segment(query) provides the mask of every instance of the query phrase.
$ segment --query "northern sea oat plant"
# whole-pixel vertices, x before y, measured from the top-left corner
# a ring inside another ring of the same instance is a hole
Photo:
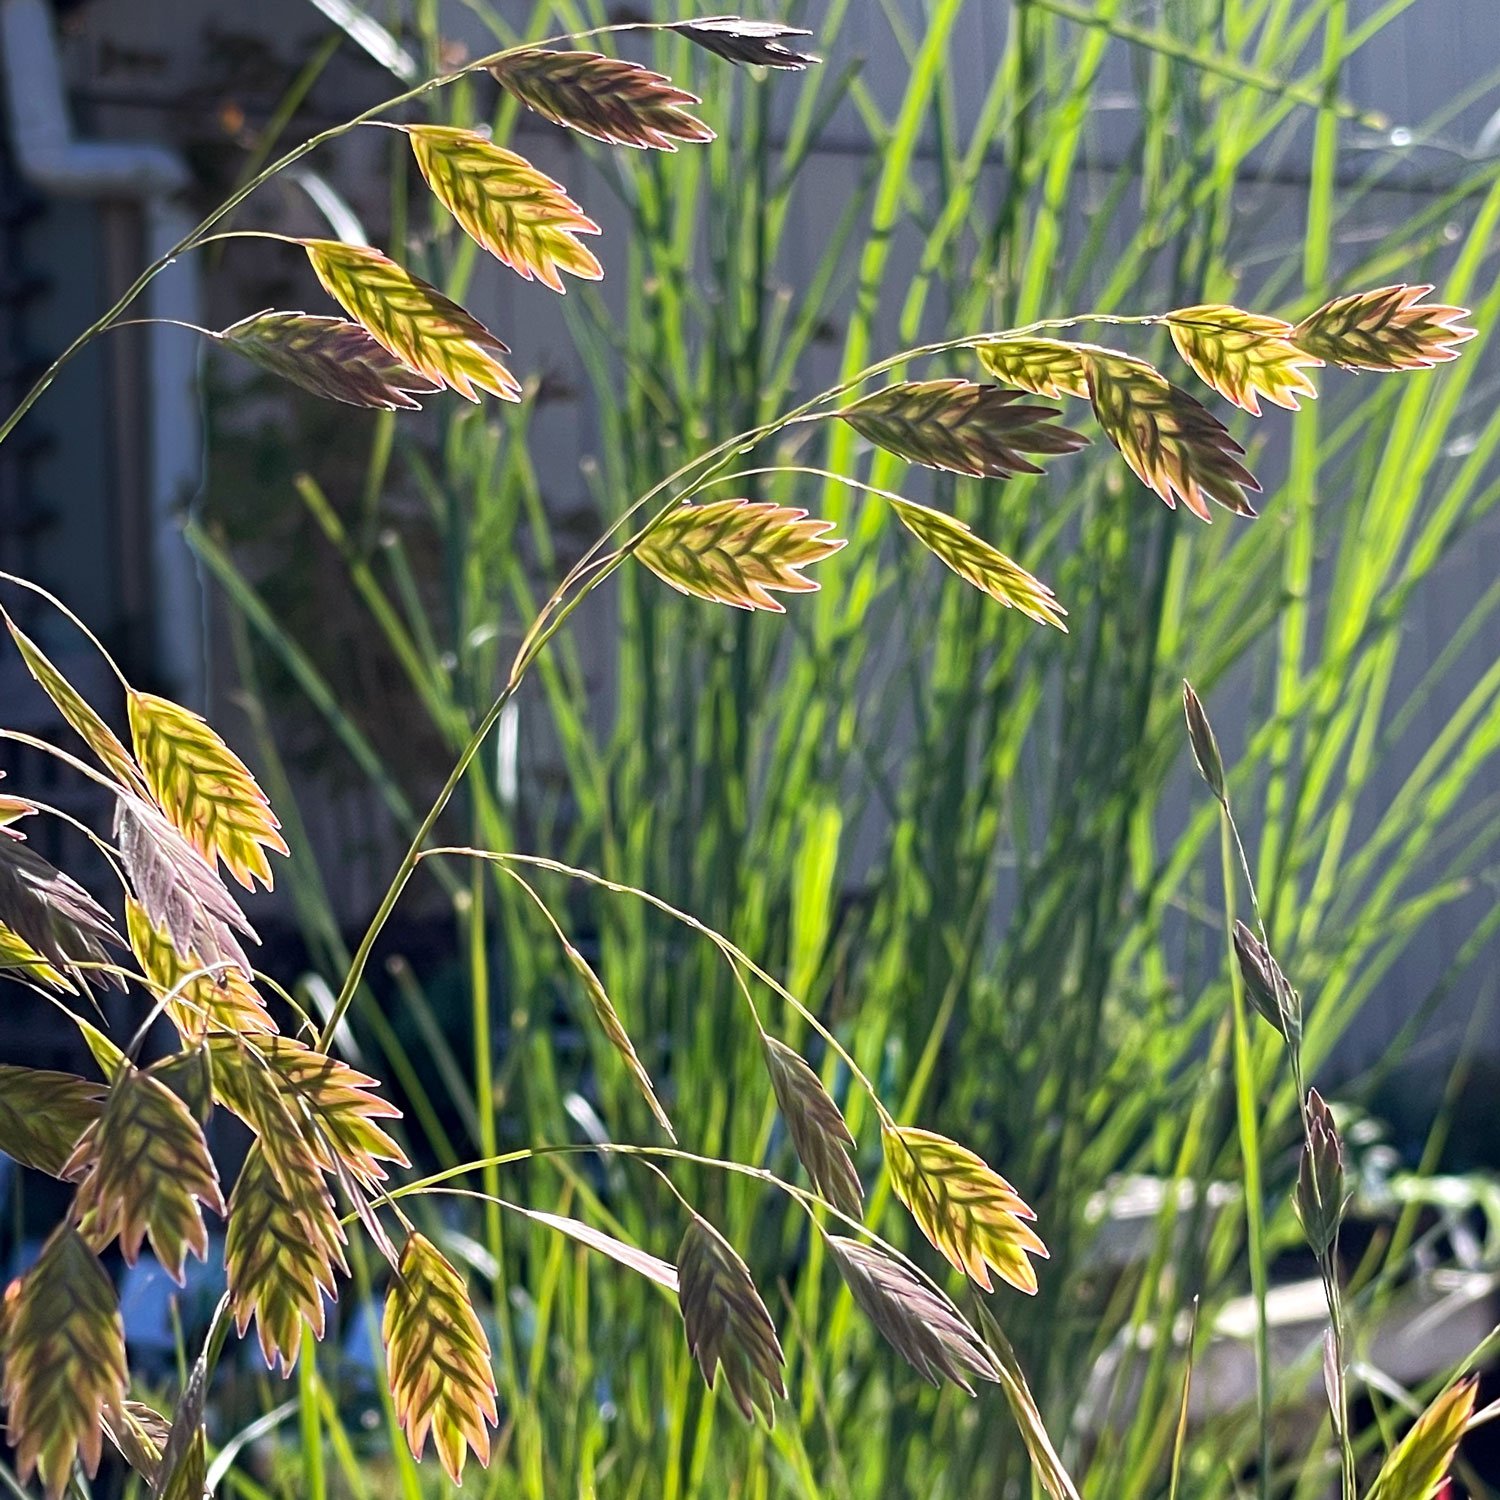
[[[6,1289],[0,1321],[4,1406],[23,1481],[36,1474],[54,1500],[113,1443],[158,1496],[200,1496],[208,1475],[205,1396],[229,1332],[254,1333],[267,1365],[290,1373],[347,1273],[347,1234],[362,1233],[390,1267],[383,1333],[391,1397],[413,1455],[432,1445],[455,1484],[470,1452],[486,1462],[499,1413],[489,1340],[459,1269],[409,1221],[402,1202],[469,1172],[578,1149],[611,1154],[653,1173],[674,1193],[685,1229],[672,1261],[579,1220],[500,1200],[499,1207],[587,1246],[677,1295],[687,1342],[710,1387],[719,1378],[746,1418],[773,1422],[786,1386],[782,1339],[745,1259],[672,1182],[674,1161],[747,1175],[799,1205],[857,1306],[905,1360],[933,1384],[1001,1383],[1043,1488],[1057,1500],[1077,1497],[997,1322],[983,1306],[972,1319],[919,1267],[862,1222],[866,1201],[846,1117],[807,1059],[763,1024],[752,983],[810,1024],[870,1098],[892,1189],[935,1249],[976,1286],[1034,1292],[1046,1250],[1023,1192],[962,1143],[896,1119],[830,1027],[745,951],[657,897],[537,854],[432,845],[439,818],[531,666],[582,601],[618,569],[637,565],[704,603],[780,613],[783,596],[811,590],[844,543],[804,510],[725,493],[739,457],[796,424],[841,423],[899,460],[987,480],[1033,472],[1089,442],[1061,420],[1061,401],[1081,401],[1145,487],[1208,522],[1211,503],[1247,519],[1257,483],[1224,423],[1182,384],[1129,350],[1059,337],[1084,325],[1167,331],[1186,366],[1217,395],[1253,414],[1315,395],[1310,370],[1402,371],[1450,360],[1470,333],[1460,309],[1427,301],[1431,287],[1395,285],[1335,298],[1297,323],[1220,304],[1126,317],[1067,316],[903,349],[762,425],[694,456],[639,497],[555,585],[392,877],[322,1024],[281,1032],[262,996],[292,997],[250,957],[256,934],[226,881],[269,887],[285,846],[276,816],[248,768],[196,712],[119,680],[129,743],[71,685],[7,613],[13,644],[89,755],[6,731],[107,790],[115,809],[111,830],[85,830],[119,878],[124,905],[112,912],[27,845],[24,819],[64,814],[24,794],[0,798],[0,966],[76,1023],[97,1063],[97,1078],[0,1066],[0,1147],[27,1167],[75,1185],[71,1206],[29,1269]],[[670,1143],[532,1147],[411,1182],[377,1081],[334,1056],[333,1042],[402,890],[425,858],[487,860],[528,894],[551,926],[598,1025]],[[433,197],[477,244],[520,275],[554,290],[605,274],[589,242],[600,230],[562,185],[480,131],[383,118],[457,79],[483,73],[541,119],[611,145],[668,152],[713,141],[698,98],[642,65],[586,49],[592,31],[509,49],[433,79],[306,141],[238,190],[71,345],[0,429],[6,437],[71,356],[121,322],[140,290],[174,258],[234,232],[217,228],[256,188],[321,144],[364,125],[402,131]],[[761,1042],[767,1082],[810,1186],[782,1181],[755,1163],[706,1160],[683,1145],[614,999],[527,877],[539,871],[609,887],[652,905],[714,944],[737,982]],[[309,237],[293,240],[343,314],[267,311],[201,335],[318,396],[362,408],[400,411],[445,390],[515,402],[523,390],[505,343],[462,306],[375,247]],[[113,1243],[130,1264],[146,1245],[174,1279],[209,1246],[205,1214],[226,1217],[227,1292],[173,1413],[132,1401],[121,1312],[100,1255]],[[956,516],[852,479],[778,463],[775,472],[838,480],[895,519],[959,579],[1032,622],[1065,632],[1067,611],[1050,587]],[[794,26],[718,17],[602,31],[670,30],[729,63],[797,72],[815,62]],[[1337,1231],[1338,1137],[1313,1093],[1304,1108],[1309,1160],[1298,1208],[1323,1265]],[[1427,1496],[1453,1453],[1416,1432],[1371,1492],[1386,1500]],[[1260,939],[1246,929],[1238,940],[1249,996],[1290,1042],[1294,998]],[[254,1140],[226,1194],[204,1131],[216,1109],[239,1118]],[[112,984],[140,997],[132,1033],[115,1040],[90,1019],[90,990]],[[1422,1422],[1453,1442],[1472,1411],[1472,1387],[1455,1387]],[[1194,750],[1229,815],[1207,721],[1189,697]],[[159,1013],[176,1029],[177,1051],[142,1066],[143,1038]],[[912,365],[939,361],[962,372],[877,382]],[[1348,1452],[1339,1358],[1329,1395]],[[1337,1328],[1337,1278],[1326,1274]]]

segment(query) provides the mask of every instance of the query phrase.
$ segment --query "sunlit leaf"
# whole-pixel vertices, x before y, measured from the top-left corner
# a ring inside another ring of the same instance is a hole
[[[126,1263],[133,1265],[147,1236],[158,1262],[181,1285],[188,1253],[207,1258],[208,1235],[199,1204],[222,1215],[226,1210],[201,1126],[181,1099],[152,1073],[127,1066],[113,1082],[101,1117],[84,1132],[64,1166],[62,1175],[79,1183],[73,1210],[85,1238],[99,1250],[117,1236]]]
[[[1054,407],[1025,403],[1017,391],[955,379],[897,383],[869,395],[835,413],[873,443],[909,461],[976,477],[1002,478],[1019,473],[1042,473],[1042,469],[1024,454],[1057,455],[1075,451],[1087,444],[1087,438],[1050,420],[1058,414]]]
[[[1313,312],[1293,329],[1291,339],[1305,353],[1347,369],[1382,372],[1423,368],[1457,358],[1458,345],[1474,337],[1477,331],[1460,323],[1470,314],[1464,308],[1422,302],[1433,286],[1397,284],[1333,299]]]
[[[267,1012],[260,994],[238,968],[211,975],[204,974],[183,984],[187,977],[205,966],[194,956],[181,959],[165,931],[154,926],[141,905],[133,899],[126,900],[126,927],[132,949],[157,998],[177,991],[177,998],[167,1002],[165,1010],[185,1042],[199,1040],[210,1030],[237,1032],[275,1032],[278,1028]]]
[[[858,1219],[863,1211],[863,1189],[849,1153],[855,1143],[842,1114],[811,1066],[795,1050],[769,1035],[762,1037],[763,1050],[778,1105],[794,1147],[816,1190],[842,1212]]]
[[[590,52],[530,48],[508,54],[488,69],[505,91],[548,120],[610,144],[674,151],[678,142],[695,143],[712,141],[715,132],[689,112],[700,99],[676,87],[668,78],[635,63]]]
[[[269,889],[274,882],[265,852],[289,853],[270,804],[249,770],[199,714],[163,698],[134,691],[129,694],[129,715],[135,751],[153,796],[172,822],[212,866],[218,859],[244,887],[253,889],[256,878]]]
[[[301,241],[317,276],[330,295],[391,354],[411,369],[477,403],[476,387],[506,400],[519,401],[521,389],[517,380],[495,356],[508,353],[508,347],[457,303],[374,248],[329,240],[309,239]]]
[[[22,1164],[60,1178],[66,1161],[82,1136],[100,1115],[106,1093],[105,1085],[72,1074],[0,1064],[0,1150]]]
[[[880,1248],[840,1236],[824,1237],[835,1266],[859,1307],[891,1346],[926,1380],[937,1387],[944,1378],[973,1395],[971,1376],[994,1382],[1001,1378],[991,1353],[955,1305],[941,1292]]]
[[[801,71],[821,60],[811,54],[798,51],[782,44],[789,38],[811,36],[808,30],[778,22],[748,20],[737,15],[693,19],[676,23],[667,28],[677,31],[702,48],[735,64]]]
[[[429,394],[442,388],[440,383],[407,368],[356,322],[330,316],[275,311],[255,314],[214,335],[220,342],[264,369],[321,398],[370,409],[420,409],[414,395]]]
[[[37,646],[19,628],[8,614],[4,614],[6,624],[30,673],[48,695],[68,723],[80,736],[113,776],[125,786],[140,786],[140,777],[132,757],[111,729]]]
[[[679,1288],[677,1269],[669,1263],[634,1246],[629,1245],[590,1225],[568,1217],[522,1207],[521,1212],[530,1220],[561,1233],[642,1275],[676,1294]]]
[[[1011,1185],[974,1153],[942,1135],[915,1128],[887,1124],[882,1126],[882,1145],[893,1188],[927,1238],[958,1269],[987,1291],[992,1289],[990,1269],[1015,1288],[1034,1295],[1038,1288],[1036,1274],[1027,1256],[1047,1257],[1047,1249],[1027,1222],[1036,1216]]]
[[[249,1151],[230,1197],[225,1247],[225,1264],[236,1327],[241,1337],[255,1320],[260,1348],[268,1366],[289,1374],[299,1355],[304,1325],[321,1339],[325,1328],[325,1298],[336,1299],[336,1271],[347,1271],[342,1249],[346,1238],[320,1168],[291,1132],[280,1144],[283,1152],[303,1150],[301,1170],[288,1172],[285,1184],[270,1167],[263,1140]]]
[[[1434,1399],[1394,1450],[1388,1455],[1367,1495],[1365,1500],[1432,1500],[1438,1493],[1452,1465],[1461,1438],[1473,1414],[1478,1388],[1477,1380],[1472,1377],[1453,1384]]]
[[[585,280],[599,280],[603,274],[601,264],[577,236],[600,233],[598,228],[560,186],[522,157],[493,143],[488,137],[471,130],[431,125],[404,126],[419,166],[432,191],[470,237],[526,279],[536,278],[557,292],[566,291],[560,271]]]
[[[123,1328],[111,1280],[75,1228],[66,1222],[54,1232],[30,1270],[7,1290],[3,1358],[3,1402],[8,1411],[8,1440],[14,1449],[17,1472],[23,1483],[38,1472],[51,1500],[59,1500],[68,1484],[76,1458],[91,1476],[97,1471],[102,1448],[102,1416],[125,1399],[127,1374]]]
[[[1179,309],[1169,314],[1166,319],[1176,350],[1202,380],[1228,400],[1257,416],[1260,412],[1260,395],[1282,408],[1299,409],[1299,396],[1316,397],[1317,391],[1304,369],[1322,366],[1323,360],[1292,343],[1293,328],[1280,319],[1246,312],[1231,306],[1212,304]]]
[[[409,1235],[386,1302],[383,1328],[391,1390],[397,1416],[413,1455],[420,1459],[430,1430],[441,1463],[454,1484],[460,1483],[469,1448],[483,1465],[488,1463],[490,1451],[489,1427],[497,1424],[496,1387],[490,1363],[490,1347],[460,1275],[428,1239],[414,1232]]]
[[[1207,498],[1238,515],[1254,516],[1244,491],[1261,488],[1251,473],[1237,460],[1244,452],[1217,418],[1186,392],[1173,385],[1150,366],[1119,356],[1090,358],[1088,369],[1093,405],[1101,426],[1140,480],[1173,509],[1179,494],[1188,509],[1205,521],[1210,519]]]
[[[1092,347],[1053,339],[1019,338],[1001,340],[978,346],[975,352],[984,369],[999,382],[1041,396],[1053,398],[1069,396],[1087,399],[1089,393],[1085,351]]]
[[[714,1227],[697,1214],[692,1214],[677,1257],[680,1305],[689,1347],[709,1388],[714,1387],[717,1369],[722,1367],[732,1398],[748,1421],[759,1408],[769,1425],[775,1426],[774,1396],[785,1396],[783,1373],[785,1358],[772,1321],[742,1258]]]
[[[1006,607],[1017,609],[1034,621],[1067,631],[1062,618],[1067,614],[1049,588],[975,533],[963,522],[944,513],[904,500],[890,501],[902,522],[936,557],[959,576]]]
[[[684,504],[671,511],[649,534],[636,550],[638,559],[671,586],[688,595],[745,609],[784,612],[770,591],[811,592],[819,587],[799,570],[826,559],[846,544],[826,536],[833,523],[807,517],[806,511],[738,498],[705,504]]]

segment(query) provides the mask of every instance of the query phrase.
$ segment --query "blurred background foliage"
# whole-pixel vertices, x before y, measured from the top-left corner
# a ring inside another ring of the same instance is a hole
[[[1188,769],[1178,683],[1191,678],[1216,721],[1274,949],[1305,1000],[1310,1074],[1343,1108],[1360,1171],[1348,1261],[1367,1453],[1401,1416],[1400,1384],[1436,1379],[1460,1350],[1408,1368],[1374,1332],[1496,1305],[1497,1072],[1493,994],[1500,687],[1494,578],[1496,243],[1500,161],[1463,146],[1500,101],[1485,59],[1434,117],[1391,127],[1380,100],[1350,94],[1364,50],[1438,5],[1311,0],[825,2],[780,10],[813,29],[820,70],[766,79],[706,64],[677,38],[622,44],[706,96],[712,148],[650,157],[515,137],[601,224],[606,280],[559,298],[503,280],[412,186],[399,136],[325,170],[392,250],[499,327],[532,377],[519,409],[435,399],[421,418],[353,417],[210,368],[208,468],[189,533],[219,592],[215,648],[248,719],[244,737],[296,851],[283,876],[315,998],[345,967],[346,946],[551,582],[628,502],[687,457],[900,346],[1081,311],[1140,313],[1213,300],[1296,318],[1339,290],[1430,278],[1481,330],[1456,366],[1398,382],[1322,371],[1316,405],[1232,423],[1266,487],[1260,520],[1204,526],[1148,496],[1102,442],[1040,476],[987,486],[913,470],[824,425],[744,462],[815,465],[950,507],[1058,590],[1072,634],[1040,631],[900,548],[881,509],[808,475],[751,474],[731,491],[833,517],[851,542],[782,620],[709,609],[625,569],[555,642],[448,818],[451,841],[547,854],[659,895],[726,933],[826,1017],[898,1114],[972,1144],[1035,1205],[1052,1255],[1034,1301],[1002,1292],[992,1303],[1086,1496],[1120,1500],[1165,1496],[1194,1299],[1201,1388],[1185,1456],[1185,1494],[1241,1494],[1258,1446],[1244,1379],[1249,1255],[1228,1069],[1210,1065],[1229,1002],[1216,806]],[[929,1393],[855,1316],[798,1214],[754,1184],[705,1170],[683,1185],[747,1255],[781,1324],[799,1405],[771,1432],[743,1426],[698,1387],[673,1310],[652,1286],[467,1199],[432,1196],[422,1208],[489,1284],[504,1407],[494,1465],[469,1488],[499,1496],[1024,1496],[1033,1482],[999,1394]],[[499,872],[451,864],[411,893],[352,1017],[352,1043],[403,1100],[414,1160],[438,1168],[528,1144],[652,1138],[643,1103],[593,1027],[553,935]],[[624,1012],[689,1150],[797,1170],[776,1120],[755,1033],[718,955],[628,896],[540,882]],[[432,1493],[382,1419],[360,1299],[351,1291],[341,1343],[305,1357],[295,1390],[254,1382],[231,1406],[277,1413],[230,1482],[242,1495]],[[471,1186],[588,1217],[661,1254],[676,1237],[663,1188],[630,1164],[561,1159],[473,1175]],[[384,57],[431,73],[456,55],[626,16],[601,4],[415,0]],[[1307,1402],[1321,1330],[1291,1310],[1279,1330],[1276,1494],[1321,1496],[1330,1482],[1326,1425]],[[1269,1225],[1263,1259],[1293,1289],[1312,1274],[1287,1202],[1299,1138],[1291,1084],[1268,1031],[1256,1043]],[[482,77],[423,100],[442,123],[519,125]],[[262,245],[224,261],[282,307],[315,294]],[[875,1122],[830,1057],[823,1076],[848,1111],[868,1181],[879,1169]],[[254,151],[290,127],[332,50],[316,53]],[[311,207],[270,194],[261,221],[301,233]],[[767,1024],[820,1054],[767,994]],[[1168,362],[1167,341],[1138,330],[1128,347]]]

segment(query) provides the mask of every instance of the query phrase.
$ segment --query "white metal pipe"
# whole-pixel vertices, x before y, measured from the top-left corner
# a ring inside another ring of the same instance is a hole
[[[0,60],[3,64],[13,154],[20,174],[43,193],[61,196],[138,201],[143,213],[146,260],[155,260],[186,234],[192,222],[175,201],[191,179],[186,165],[177,153],[156,144],[88,141],[74,138],[51,16],[46,0],[0,0]],[[157,665],[179,696],[201,705],[205,688],[200,595],[196,565],[181,535],[179,510],[200,483],[201,443],[194,341],[179,329],[155,325],[147,330],[149,384],[148,447],[154,641]],[[144,297],[143,316],[200,322],[201,294],[195,262],[189,257],[152,281]]]

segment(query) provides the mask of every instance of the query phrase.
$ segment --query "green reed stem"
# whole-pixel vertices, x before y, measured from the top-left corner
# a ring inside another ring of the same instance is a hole
[[[1221,805],[1221,870],[1232,997],[1233,1047],[1237,1126],[1243,1166],[1250,1273],[1256,1308],[1255,1345],[1257,1415],[1260,1447],[1258,1491],[1263,1500],[1271,1493],[1271,1378],[1267,1300],[1269,1261],[1266,1245],[1258,1115],[1259,1107],[1245,996],[1234,949],[1236,868],[1233,837],[1227,808]]]

